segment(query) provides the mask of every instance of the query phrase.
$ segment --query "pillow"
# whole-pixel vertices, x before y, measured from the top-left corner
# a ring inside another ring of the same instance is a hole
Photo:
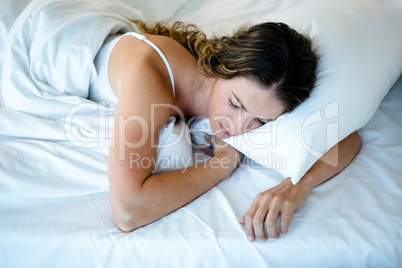
[[[400,1],[301,1],[296,4],[290,4],[291,0],[272,3],[265,3],[258,7],[257,17],[241,18],[256,23],[267,21],[284,22],[293,28],[312,37],[313,46],[320,58],[316,85],[310,97],[296,109],[257,129],[239,136],[231,137],[224,140],[264,167],[275,169],[285,178],[289,176],[295,185],[315,162],[328,150],[350,134],[365,125],[374,114],[383,98],[402,72],[402,5]],[[201,30],[213,24],[211,20],[198,23]]]

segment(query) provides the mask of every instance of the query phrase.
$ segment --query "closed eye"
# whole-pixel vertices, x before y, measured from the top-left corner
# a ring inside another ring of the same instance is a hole
[[[254,119],[257,123],[261,125],[261,126],[264,125],[269,122],[273,120],[262,120],[261,118],[257,117],[254,118]]]
[[[263,125],[267,122],[264,122],[257,118],[255,118],[255,121],[259,124],[260,124],[261,127]]]
[[[234,105],[240,108],[242,108],[247,112],[248,112],[247,110],[240,100],[234,93],[233,91],[232,93],[238,104],[239,105]],[[229,100],[233,103],[231,100],[231,99]]]
[[[231,99],[232,98],[229,98],[228,103],[228,104],[232,109],[237,110],[243,108],[240,106],[238,106],[233,103]]]

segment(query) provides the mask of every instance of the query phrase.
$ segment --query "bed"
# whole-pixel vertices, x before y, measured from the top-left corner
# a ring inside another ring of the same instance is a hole
[[[70,19],[77,11],[74,5],[81,5],[80,12],[94,18],[101,12],[111,25],[98,24],[99,33],[105,35],[130,27],[120,17],[133,15],[144,20],[154,21],[158,20],[194,22],[209,33],[225,32],[242,22],[261,19],[264,14],[275,11],[291,10],[292,6],[328,5],[336,1],[265,1],[251,0],[238,2],[228,1],[163,0],[103,1],[46,1],[8,0],[0,4],[1,33],[0,45],[1,53],[0,62],[2,103],[0,116],[0,267],[229,267],[402,267],[402,78],[400,69],[394,69],[393,80],[388,80],[384,99],[381,95],[373,117],[358,130],[363,142],[360,152],[350,165],[335,177],[313,189],[307,202],[293,213],[289,232],[278,239],[250,243],[239,220],[246,212],[257,194],[279,183],[284,177],[275,170],[244,163],[228,178],[186,206],[146,226],[129,233],[120,232],[113,220],[108,190],[107,165],[109,132],[114,112],[113,108],[95,104],[85,98],[85,84],[89,83],[77,73],[66,78],[55,75],[44,82],[34,75],[36,69],[45,74],[51,68],[66,74],[68,65],[78,64],[68,57],[59,58],[49,67],[38,65],[9,65],[10,55],[4,51],[20,55],[20,64],[26,57],[19,52],[24,45],[10,47],[6,40],[26,34],[24,40],[41,31],[36,25],[25,33],[17,27],[38,10],[51,9],[55,6],[62,6]],[[50,42],[45,34],[30,44],[29,52],[41,42]],[[202,161],[203,155],[195,149],[191,155],[193,162]],[[402,1],[382,1],[383,5],[394,5],[402,11]],[[68,53],[76,54],[79,48],[71,41]],[[95,55],[90,50],[80,56],[90,58]],[[45,15],[35,18],[39,24],[46,20]],[[59,86],[58,92],[50,91],[49,85]],[[18,81],[18,87],[13,88],[10,77]],[[354,1],[337,1],[347,7]],[[81,91],[69,92],[72,84]],[[84,72],[93,72],[90,66],[84,66]],[[45,32],[52,36],[52,24]],[[396,61],[402,62],[401,54],[396,54]],[[46,14],[59,15],[56,9]],[[30,57],[40,57],[34,53]]]

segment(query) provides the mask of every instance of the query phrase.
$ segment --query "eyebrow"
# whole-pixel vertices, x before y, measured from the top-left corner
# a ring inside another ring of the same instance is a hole
[[[238,101],[241,107],[247,112],[248,112],[248,111],[237,96],[233,93],[235,92],[232,92],[232,93],[237,101]]]

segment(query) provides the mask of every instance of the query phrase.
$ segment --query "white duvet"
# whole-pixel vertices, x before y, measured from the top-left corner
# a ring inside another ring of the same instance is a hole
[[[123,3],[82,1],[33,1],[23,11],[13,25],[5,41],[1,95],[3,120],[0,129],[1,135],[22,139],[17,142],[7,141],[3,147],[10,153],[0,156],[1,165],[8,171],[18,170],[17,176],[20,180],[6,180],[4,187],[0,188],[0,193],[12,196],[37,197],[68,196],[108,191],[107,172],[107,162],[110,132],[114,118],[115,107],[95,103],[87,99],[89,86],[97,76],[93,60],[107,36],[120,31],[133,31],[134,26],[127,18],[145,18],[142,11]],[[184,168],[192,165],[192,149],[189,140],[189,133],[184,123],[178,122],[172,117],[160,133],[161,145],[177,140],[173,146],[166,146],[158,151],[158,172],[175,168]],[[180,162],[171,162],[178,157]]]

